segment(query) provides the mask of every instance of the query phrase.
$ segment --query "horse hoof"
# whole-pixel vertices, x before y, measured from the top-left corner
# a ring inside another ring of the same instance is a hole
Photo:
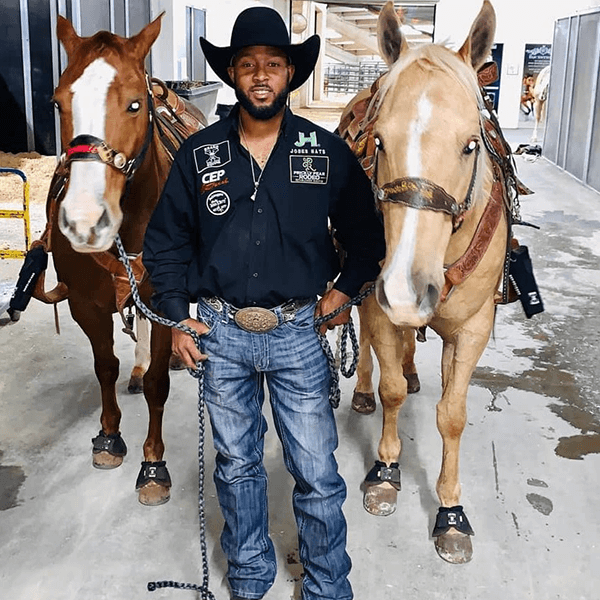
[[[129,394],[139,394],[143,392],[143,379],[140,377],[136,377],[132,376],[129,381],[127,389]]]
[[[180,370],[184,370],[186,367],[182,360],[175,354],[171,354],[171,356],[169,362],[169,369],[172,370],[178,371]]]
[[[108,470],[116,468],[120,466],[123,462],[123,456],[117,456],[113,455],[108,452],[93,453],[93,461],[92,463],[95,468],[103,470]]]
[[[397,489],[388,483],[385,482],[377,485],[370,485],[366,488],[363,499],[363,505],[366,511],[376,516],[389,516],[395,512],[397,503]]]
[[[435,547],[438,554],[444,561],[454,564],[463,564],[471,561],[473,553],[472,543],[470,535],[462,533],[454,529],[448,531],[435,538]]]
[[[374,393],[370,393],[356,392],[355,390],[351,403],[353,410],[361,414],[369,414],[373,413],[376,409],[376,404],[375,400]]]
[[[93,449],[93,467],[100,469],[113,469],[118,467],[123,463],[123,458],[127,453],[127,448],[125,443],[119,432],[115,434],[106,434],[100,429],[98,436],[92,439]]]
[[[158,506],[167,503],[170,498],[170,488],[159,484],[153,481],[152,480],[137,490],[139,493],[138,498],[140,503],[147,506]]]
[[[409,394],[416,393],[420,391],[420,381],[417,373],[412,373],[404,375],[407,382],[407,391]]]

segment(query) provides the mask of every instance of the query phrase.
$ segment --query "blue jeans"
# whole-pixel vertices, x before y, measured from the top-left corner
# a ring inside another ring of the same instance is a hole
[[[228,581],[234,595],[253,600],[262,598],[273,584],[276,574],[276,561],[274,547],[268,533],[267,476],[263,463],[264,437],[268,426],[262,412],[266,379],[275,427],[282,444],[285,464],[295,481],[292,502],[298,529],[300,559],[304,567],[302,600],[349,600],[354,597],[347,577],[352,563],[345,550],[347,527],[341,508],[346,496],[345,483],[339,474],[334,454],[338,441],[334,417],[328,399],[330,377],[326,358],[313,328],[315,303],[311,302],[299,310],[293,321],[283,322],[281,311],[275,308],[280,324],[268,333],[252,333],[242,330],[228,315],[227,310],[217,311],[200,299],[197,317],[211,328],[202,338],[202,351],[209,356],[205,363],[205,401],[209,413],[217,455],[214,478],[225,523],[220,542],[228,560]]]

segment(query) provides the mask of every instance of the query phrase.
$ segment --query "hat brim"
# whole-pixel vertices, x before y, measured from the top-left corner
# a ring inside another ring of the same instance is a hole
[[[287,54],[295,68],[294,74],[290,83],[290,91],[297,89],[308,79],[313,71],[319,56],[320,40],[319,35],[313,35],[302,43],[282,46],[276,46]],[[224,83],[233,88],[235,87],[228,73],[228,68],[234,55],[245,46],[235,47],[217,47],[204,38],[200,36],[200,44],[207,61],[215,73]],[[267,43],[264,45],[272,45]]]

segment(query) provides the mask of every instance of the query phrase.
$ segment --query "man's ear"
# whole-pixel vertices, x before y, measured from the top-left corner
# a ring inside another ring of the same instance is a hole
[[[294,75],[295,71],[295,67],[293,64],[289,64],[287,68],[288,68],[288,84],[290,83]]]
[[[235,67],[231,66],[227,68],[227,70],[228,74],[233,83],[235,83],[234,68]]]

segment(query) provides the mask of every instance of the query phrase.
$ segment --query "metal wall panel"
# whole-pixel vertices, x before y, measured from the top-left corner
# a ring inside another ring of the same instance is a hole
[[[543,153],[544,157],[563,168],[584,183],[600,192],[600,9],[592,9],[583,13],[556,21],[553,45],[552,67]]]
[[[0,46],[0,114],[2,114],[2,125],[0,129],[0,150],[8,152],[18,152],[27,151],[27,128],[25,114],[25,96],[22,64],[23,64],[21,37],[19,0],[2,0],[0,24],[0,35],[3,42]]]
[[[557,163],[559,136],[559,130],[564,99],[564,93],[567,50],[568,46],[569,21],[567,17],[556,22],[552,46],[551,78],[547,106],[547,124],[544,136],[544,155],[553,162]]]
[[[595,80],[593,76],[593,70],[598,49],[596,45],[598,34],[597,30],[599,21],[598,14],[589,14],[579,17],[579,31],[576,52],[576,68],[574,72],[573,98],[571,103],[570,126],[567,141],[568,148],[564,168],[578,179],[585,181],[586,177],[584,170],[586,158],[588,133],[591,125],[593,104],[592,87]]]

